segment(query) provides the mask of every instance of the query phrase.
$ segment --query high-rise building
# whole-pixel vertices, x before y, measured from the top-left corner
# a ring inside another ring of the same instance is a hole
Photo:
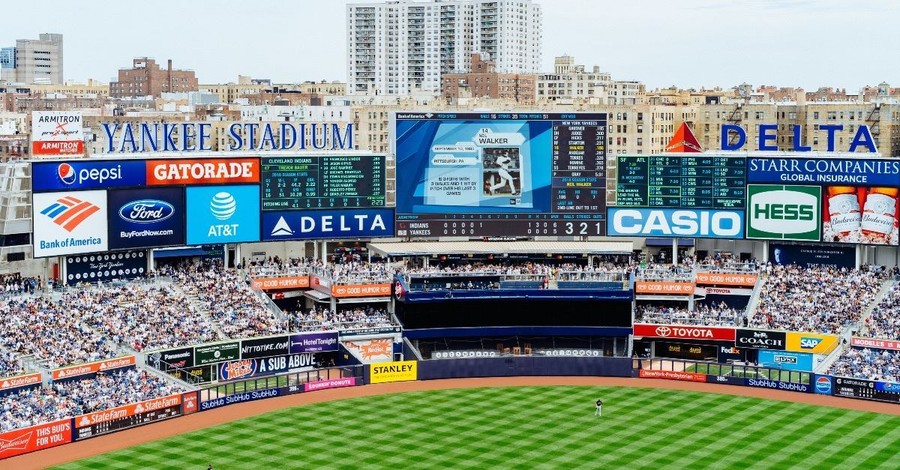
[[[63,72],[63,34],[44,33],[39,35],[38,40],[22,39],[16,40],[16,47],[8,47],[0,49],[0,79],[25,84],[59,85],[64,83]]]
[[[167,69],[163,70],[153,59],[144,57],[133,60],[133,67],[129,69],[119,69],[118,74],[118,80],[110,83],[109,96],[115,98],[132,98],[148,96],[160,97],[162,93],[176,93],[198,91],[200,86],[193,70],[176,70],[172,68],[172,60],[168,60]]]
[[[470,72],[471,53],[480,53],[482,58],[494,62],[497,74],[525,74],[538,72],[541,65],[542,35],[542,13],[540,5],[528,0],[438,0],[419,2],[402,0],[384,3],[349,4],[347,12],[348,38],[348,93],[353,94],[406,95],[422,92],[438,94],[441,88],[441,75],[452,72],[459,73]]]

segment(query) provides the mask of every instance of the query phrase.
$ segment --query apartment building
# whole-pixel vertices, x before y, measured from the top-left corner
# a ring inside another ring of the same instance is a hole
[[[498,73],[524,74],[538,72],[541,63],[542,25],[541,6],[529,0],[454,0],[417,2],[403,0],[394,2],[350,4],[347,11],[348,53],[348,94],[410,95],[419,92],[440,93],[442,74],[469,71],[471,53],[479,52],[487,59],[494,61]]]
[[[161,69],[154,59],[143,57],[133,59],[133,65],[131,69],[119,69],[118,74],[118,80],[110,83],[109,96],[115,98],[133,98],[149,96],[160,97],[162,93],[174,93],[199,91],[199,86],[194,71],[173,69],[172,59],[170,59],[165,70]]]
[[[511,100],[521,105],[529,105],[535,103],[535,74],[502,74],[496,72],[495,61],[483,60],[480,53],[473,53],[471,59],[470,72],[443,74],[441,96],[450,103],[464,98],[483,97],[495,99]]]
[[[13,82],[27,84],[59,85],[64,83],[63,70],[64,59],[63,48],[63,34],[45,33],[39,35],[39,39],[17,39],[15,47],[7,47],[0,49],[0,79]]]
[[[535,89],[536,96],[535,100],[541,102],[556,102],[560,104],[569,104],[577,102],[593,105],[611,104],[616,105],[625,105],[638,103],[640,94],[646,89],[642,83],[635,81],[614,81],[609,73],[600,71],[599,66],[595,66],[590,70],[586,70],[585,65],[575,64],[575,58],[571,56],[560,56],[555,58],[553,73],[538,74]]]

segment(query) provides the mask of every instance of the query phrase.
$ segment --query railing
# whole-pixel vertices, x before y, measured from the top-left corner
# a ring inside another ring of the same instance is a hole
[[[718,264],[698,264],[693,267],[694,271],[701,272],[733,273],[737,274],[758,273],[760,272],[759,266],[755,263],[751,263],[733,262],[734,263]]]
[[[725,364],[710,362],[663,358],[655,358],[651,359],[634,359],[634,369],[665,371],[712,376],[752,379],[767,380],[810,385],[812,372],[798,371],[764,367],[737,363]]]
[[[221,384],[206,388],[200,390],[200,401],[203,402],[218,398],[257,391],[279,388],[289,388],[291,393],[298,391],[306,384],[326,380],[345,378],[354,378],[358,384],[363,384],[363,371],[366,365],[355,365],[357,366],[336,367],[284,374],[243,380]]]
[[[391,283],[393,278],[393,273],[378,271],[354,271],[351,276],[334,276],[332,272],[326,268],[317,267],[312,269],[310,273],[328,280],[333,285],[377,284]]]

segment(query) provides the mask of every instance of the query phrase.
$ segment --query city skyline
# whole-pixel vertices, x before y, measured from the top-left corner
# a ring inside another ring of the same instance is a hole
[[[743,83],[816,89],[827,85],[854,93],[864,86],[893,81],[900,75],[900,64],[890,60],[881,52],[900,48],[900,35],[892,34],[894,20],[900,18],[900,5],[886,0],[865,0],[851,4],[834,0],[761,0],[725,3],[714,0],[688,0],[676,3],[654,0],[631,4],[566,0],[537,0],[543,11],[543,51],[542,72],[552,72],[555,56],[569,55],[589,69],[595,65],[618,80],[642,80],[649,89],[669,87],[692,88],[730,87]],[[90,1],[77,4],[53,0],[18,6],[21,20],[5,24],[0,46],[14,46],[16,39],[33,38],[42,33],[63,33],[66,44],[65,80],[80,82],[93,79],[108,83],[136,57],[151,57],[162,63],[171,58],[175,68],[195,70],[200,83],[235,83],[239,74],[281,82],[316,81],[347,81],[346,5],[360,1],[302,2],[281,2],[266,0],[251,3],[234,0],[182,2],[162,0],[151,9],[136,11],[127,3]],[[168,23],[181,22],[186,26],[164,31],[154,26]],[[99,27],[87,27],[99,17],[104,19]]]

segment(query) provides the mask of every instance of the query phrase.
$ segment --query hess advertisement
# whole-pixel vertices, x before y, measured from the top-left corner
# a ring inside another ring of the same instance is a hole
[[[187,214],[187,244],[212,244],[250,242],[258,242],[260,231],[260,194],[258,185],[245,185],[243,186],[227,186],[187,187],[186,192]]]
[[[34,257],[47,257],[74,254],[108,251],[107,225],[107,207],[106,192],[101,190],[91,191],[38,193],[33,193],[32,218],[34,227],[33,242]]]
[[[821,187],[817,186],[756,185],[750,184],[748,188],[747,213],[747,239],[796,240],[819,241],[821,237],[820,207]]]
[[[168,246],[184,244],[184,194],[182,188],[151,188],[153,189],[113,190],[108,191],[108,216],[110,236],[109,243],[110,249]]]
[[[830,242],[898,246],[898,188],[891,187],[827,186],[825,189],[826,195],[823,206],[823,241]]]

